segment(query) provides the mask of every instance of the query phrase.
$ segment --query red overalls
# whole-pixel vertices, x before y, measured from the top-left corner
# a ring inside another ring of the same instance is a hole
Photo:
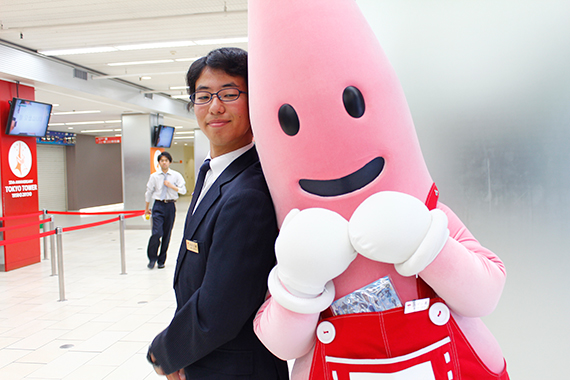
[[[455,379],[472,380],[509,380],[506,369],[500,374],[493,373],[482,363],[451,315],[443,300],[431,297],[428,309],[405,314],[402,307],[381,312],[341,315],[323,319],[317,327],[317,340],[310,375],[310,380],[451,380]],[[418,287],[420,296],[434,292],[419,278]],[[436,207],[432,197],[428,197],[427,205],[431,209]],[[437,196],[437,190],[434,185],[431,192]]]
[[[317,329],[317,341],[313,358],[310,380],[445,380],[460,379],[481,380],[485,379],[502,380],[509,380],[506,369],[500,374],[494,374],[480,361],[441,299],[433,298],[430,302],[430,309],[405,315],[402,307],[382,312],[342,315],[322,320]]]

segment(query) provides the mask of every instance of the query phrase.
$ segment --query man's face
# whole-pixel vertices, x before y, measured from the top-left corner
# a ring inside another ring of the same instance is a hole
[[[237,100],[225,103],[220,101],[218,97],[214,96],[209,104],[195,105],[194,110],[200,128],[210,141],[210,150],[212,158],[228,153],[249,144],[253,138],[250,124],[247,94],[241,94]],[[196,91],[206,91],[214,93],[226,88],[236,88],[247,93],[247,85],[244,78],[231,76],[221,70],[217,70],[206,67],[196,82]]]
[[[160,166],[163,171],[168,171],[170,165],[170,161],[165,157],[164,156],[160,158],[159,163]]]

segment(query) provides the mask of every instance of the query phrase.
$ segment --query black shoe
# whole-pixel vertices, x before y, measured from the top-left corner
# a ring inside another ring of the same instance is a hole
[[[155,265],[156,261],[150,261],[148,265],[146,266],[150,269],[153,269]]]
[[[165,268],[165,264],[158,264],[158,269],[162,269]]]

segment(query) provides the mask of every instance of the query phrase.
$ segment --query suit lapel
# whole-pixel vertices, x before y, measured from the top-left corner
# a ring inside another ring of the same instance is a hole
[[[254,146],[235,160],[226,168],[214,183],[200,202],[194,214],[189,216],[187,225],[185,229],[185,236],[193,236],[200,223],[208,211],[220,196],[222,186],[231,181],[240,173],[252,164],[258,161],[258,156]]]
[[[221,188],[250,166],[259,161],[258,155],[255,146],[246,152],[233,161],[222,173],[212,185],[198,205],[193,215],[189,209],[187,215],[185,224],[184,239],[193,238],[196,231],[207,213],[221,195]],[[183,248],[178,259],[175,278],[175,283],[181,265],[187,252],[186,248],[186,242],[182,241]]]

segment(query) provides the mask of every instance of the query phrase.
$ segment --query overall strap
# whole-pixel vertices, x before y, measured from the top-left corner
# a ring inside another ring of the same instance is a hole
[[[418,297],[419,299],[426,298],[433,298],[437,296],[433,289],[429,285],[425,283],[425,281],[418,276],[416,276],[417,289]],[[429,210],[435,209],[437,205],[439,197],[439,191],[434,183],[431,188],[425,203]]]

